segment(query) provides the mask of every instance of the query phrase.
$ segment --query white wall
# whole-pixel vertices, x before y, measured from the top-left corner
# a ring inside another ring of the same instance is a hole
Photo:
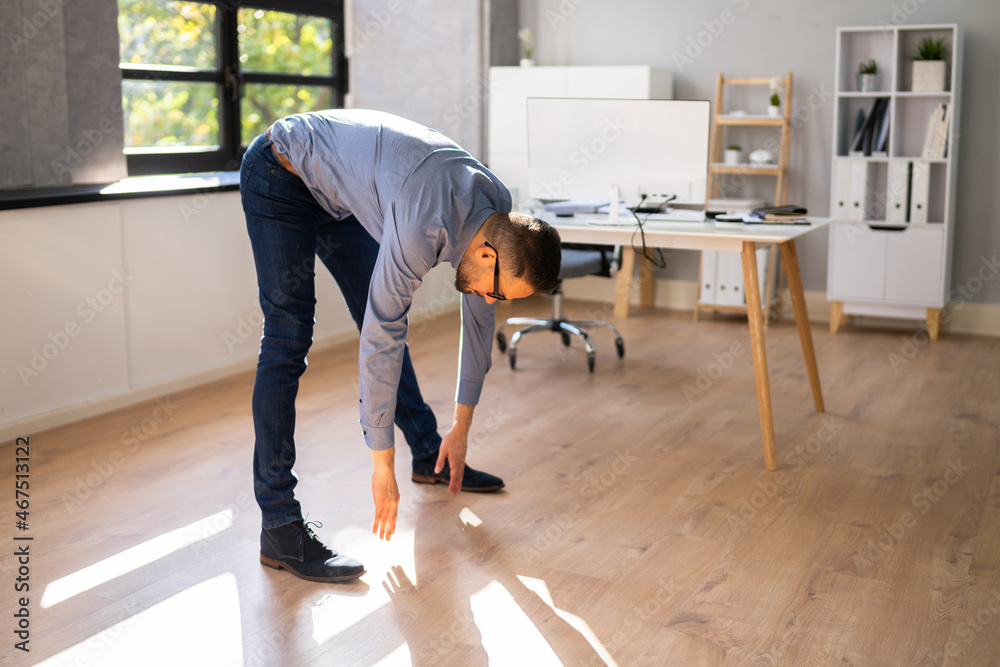
[[[792,70],[794,79],[790,201],[801,203],[817,214],[828,213],[831,152],[835,31],[838,26],[891,24],[958,23],[965,32],[961,142],[958,165],[957,222],[952,274],[954,287],[975,287],[980,270],[1000,251],[1000,188],[996,188],[996,174],[1000,161],[1000,126],[995,119],[1000,103],[1000,82],[995,71],[1000,59],[1000,4],[994,0],[845,0],[837,2],[790,0],[706,0],[699,2],[652,0],[520,0],[520,22],[536,31],[535,61],[541,65],[610,65],[641,64],[674,69],[674,96],[678,99],[713,99],[717,71],[736,76],[767,76]],[[827,235],[816,234],[798,244],[805,288],[825,291]],[[674,253],[666,277],[696,280],[697,261],[696,253]],[[969,300],[980,303],[1000,304],[1000,277],[983,282]]]
[[[350,62],[350,92],[348,106],[381,110],[397,114],[436,129],[452,139],[480,160],[484,159],[485,116],[488,93],[488,65],[515,65],[518,55],[516,35],[517,17],[517,0],[462,0],[458,2],[441,2],[437,0],[347,0],[348,12],[347,51]]]
[[[177,390],[254,366],[262,326],[253,261],[238,192],[220,192],[0,212],[0,341],[0,441]],[[325,269],[318,270],[315,345],[320,346],[355,338],[358,334],[335,282]],[[450,265],[432,270],[414,297],[414,319],[458,308]]]

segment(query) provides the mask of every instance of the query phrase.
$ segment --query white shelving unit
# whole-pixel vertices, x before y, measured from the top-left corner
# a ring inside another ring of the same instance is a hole
[[[837,29],[831,210],[827,297],[831,304],[831,331],[836,332],[851,314],[926,320],[931,340],[938,337],[941,312],[947,301],[954,222],[954,199],[959,131],[962,54],[962,33],[956,24],[853,27]],[[913,92],[911,56],[925,37],[944,38],[947,54],[945,90],[941,92]],[[869,109],[878,98],[886,98],[889,133],[885,152],[852,156],[851,146],[859,114]],[[929,120],[941,103],[950,106],[945,156],[925,159],[922,155]],[[860,63],[874,59],[879,67],[879,84],[874,92],[859,92],[855,76]]]

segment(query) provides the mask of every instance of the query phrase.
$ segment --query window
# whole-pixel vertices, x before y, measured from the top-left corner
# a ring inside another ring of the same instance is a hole
[[[118,0],[125,147],[130,175],[236,170],[246,145],[278,118],[294,113],[342,106],[347,82],[343,38],[343,1],[299,0],[192,2],[177,0]]]

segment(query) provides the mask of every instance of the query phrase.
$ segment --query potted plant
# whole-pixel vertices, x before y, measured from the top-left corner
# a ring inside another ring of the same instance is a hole
[[[928,36],[919,41],[916,55],[912,56],[912,92],[943,92],[945,88],[946,66],[946,49],[944,45],[944,37],[936,38]]]
[[[868,61],[860,63],[857,78],[857,88],[859,92],[872,92],[878,90],[878,67],[877,63],[873,58]]]
[[[768,116],[776,117],[780,115],[780,98],[777,92],[772,92],[769,97]]]
[[[733,166],[741,164],[742,154],[742,148],[738,145],[729,145],[724,152],[724,164]]]
[[[532,58],[534,46],[534,36],[533,31],[529,28],[523,28],[517,33],[520,43],[521,56],[520,63],[521,67],[529,66],[533,66],[534,62]]]

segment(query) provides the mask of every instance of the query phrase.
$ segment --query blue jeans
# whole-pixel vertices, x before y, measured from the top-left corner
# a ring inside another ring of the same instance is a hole
[[[314,282],[316,256],[325,265],[340,287],[353,319],[361,330],[372,273],[380,246],[353,215],[339,221],[323,209],[307,189],[302,180],[280,165],[265,134],[253,141],[242,161],[240,191],[254,257],[264,322],[252,402],[255,437],[253,466],[255,495],[262,512],[262,528],[271,529],[303,518],[300,506],[293,493],[298,479],[292,469],[295,461],[295,401],[300,377],[307,367],[306,356],[312,342],[315,302]],[[416,460],[436,454],[441,442],[434,413],[423,400],[406,347],[394,418]]]

